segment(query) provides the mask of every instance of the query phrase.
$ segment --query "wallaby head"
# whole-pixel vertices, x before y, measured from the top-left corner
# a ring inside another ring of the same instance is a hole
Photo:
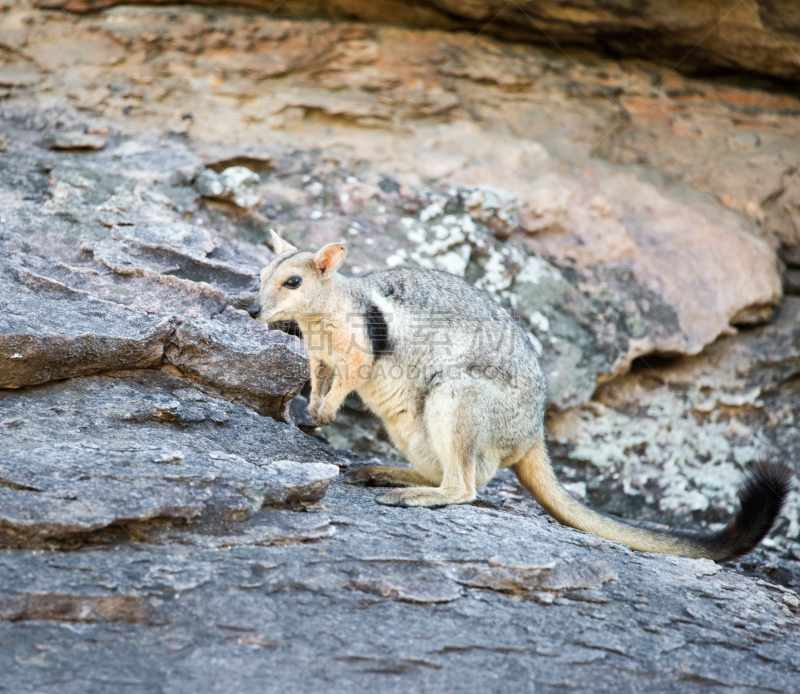
[[[276,232],[271,230],[275,259],[261,271],[259,294],[254,304],[249,307],[248,312],[254,319],[264,322],[295,320],[299,317],[317,315],[324,311],[331,281],[344,260],[347,252],[346,247],[340,243],[328,244],[315,253],[301,251],[281,238]]]

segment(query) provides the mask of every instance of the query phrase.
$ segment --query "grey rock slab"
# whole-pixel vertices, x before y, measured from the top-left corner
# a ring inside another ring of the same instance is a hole
[[[0,425],[4,433],[0,445],[0,545],[19,546],[65,540],[122,524],[156,519],[186,522],[209,522],[239,520],[254,515],[264,504],[313,503],[324,497],[327,486],[345,460],[299,430],[261,416],[247,408],[197,391],[191,382],[161,372],[141,370],[124,377],[92,377],[0,394]]]
[[[114,262],[103,252],[108,251],[108,246],[96,244],[91,247],[91,261],[74,262],[54,261],[26,254],[24,261],[27,269],[39,275],[63,284],[72,289],[146,313],[165,316],[210,317],[223,311],[232,298],[226,290],[229,283],[217,281],[213,286],[207,281],[195,281],[175,275],[177,263],[160,268],[173,274],[164,274],[158,269],[152,269],[128,255],[123,263],[119,255],[114,256]],[[224,272],[215,268],[209,270],[207,280],[213,277],[225,278]],[[224,284],[226,288],[220,288],[219,284]]]
[[[60,692],[113,692],[123,686],[133,692],[367,692],[382,691],[546,692],[735,691],[790,691],[800,672],[796,663],[800,626],[782,598],[795,595],[729,572],[710,561],[642,554],[524,514],[471,505],[441,509],[387,509],[373,503],[378,490],[348,486],[335,479],[321,507],[302,514],[288,509],[265,509],[227,534],[192,527],[169,531],[169,543],[158,546],[126,543],[110,548],[57,553],[8,550],[0,554],[0,653],[5,686],[19,692],[38,692],[58,673]],[[523,591],[508,591],[504,585],[465,585],[458,577],[465,566],[512,571]],[[551,587],[542,586],[542,576],[558,576],[557,566],[571,567]]]
[[[267,483],[268,497],[274,503],[289,503],[312,502],[318,501],[324,497],[329,481],[339,475],[339,467],[329,463],[299,463],[292,460],[274,460],[260,466],[263,474],[263,478]]]
[[[13,388],[113,369],[152,367],[161,363],[165,339],[174,330],[174,322],[168,317],[148,315],[70,288],[60,282],[35,274],[22,267],[0,274],[0,388]]]
[[[84,239],[80,247],[86,251],[91,251],[95,259],[120,276],[134,277],[157,275],[167,278],[178,278],[233,294],[258,288],[257,272],[259,268],[256,264],[245,267],[238,263],[218,261],[207,258],[208,249],[192,248],[192,236],[198,237],[197,242],[204,242],[214,250],[208,232],[180,224],[175,230],[175,240],[167,238],[146,238],[145,233],[147,229],[133,227],[114,234],[112,238]]]
[[[322,513],[291,513],[287,514],[262,512],[250,522],[241,524],[231,524],[221,527],[215,527],[205,534],[194,533],[189,534],[180,529],[169,532],[160,531],[152,534],[153,540],[162,544],[173,542],[201,547],[223,549],[253,545],[263,546],[274,545],[285,545],[298,542],[309,542],[329,537],[335,533],[335,527],[331,523],[330,517]]]
[[[309,410],[309,404],[306,397],[299,395],[292,399],[290,412],[296,426],[314,429],[320,426],[311,416]]]
[[[253,321],[247,313],[229,306],[212,320],[198,318],[185,320],[170,338],[165,351],[166,358],[186,375],[218,388],[230,397],[245,399],[248,404],[255,404],[256,409],[280,414],[288,421],[292,421],[289,410],[292,398],[298,393],[309,378],[307,353],[301,339],[279,331],[271,330],[264,324]]]
[[[0,239],[3,297],[0,327],[0,387],[18,387],[109,370],[157,367],[163,362],[165,343],[176,366],[185,374],[261,412],[292,423],[289,404],[308,378],[305,351],[297,338],[269,330],[228,306],[241,293],[258,287],[257,272],[272,254],[249,243],[231,243],[203,225],[186,222],[178,214],[188,194],[183,186],[170,184],[174,166],[185,161],[187,154],[178,148],[157,159],[131,160],[123,173],[115,164],[112,152],[83,155],[44,153],[45,162],[32,160],[29,152],[15,152],[5,164],[5,173],[0,189],[16,203],[4,212],[4,234]],[[32,179],[21,176],[31,165],[49,170],[44,200],[33,203]],[[18,189],[5,184],[20,178]],[[170,339],[179,324],[181,331]]]
[[[232,238],[216,228],[197,206],[195,191],[181,184],[176,173],[188,165],[198,165],[198,157],[177,143],[162,143],[158,150],[136,147],[137,142],[127,141],[116,150],[81,154],[35,151],[33,147],[21,146],[6,155],[0,189],[8,203],[4,209],[4,245],[32,258],[46,258],[95,271],[94,281],[135,283],[141,276],[153,273],[209,286],[233,294],[258,286],[257,271],[273,256],[266,247],[241,238]],[[8,126],[9,136],[24,144],[25,131]]]

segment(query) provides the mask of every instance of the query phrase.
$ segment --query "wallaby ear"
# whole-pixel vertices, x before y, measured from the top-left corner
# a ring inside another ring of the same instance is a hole
[[[284,240],[276,233],[274,229],[270,229],[270,233],[272,238],[273,247],[275,255],[280,255],[283,253],[291,251],[297,251],[298,249]]]
[[[312,260],[320,272],[322,279],[328,279],[338,270],[345,258],[347,253],[347,249],[342,243],[333,243],[325,246],[314,254]]]

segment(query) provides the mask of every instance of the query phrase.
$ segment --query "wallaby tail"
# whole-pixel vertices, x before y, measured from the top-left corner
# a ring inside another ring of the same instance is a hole
[[[772,527],[789,492],[792,472],[784,463],[771,464],[763,461],[756,464],[748,473],[739,491],[739,507],[732,521],[722,530],[715,532],[675,530],[657,531],[636,527],[592,510],[573,498],[559,483],[553,471],[544,441],[530,449],[523,459],[512,468],[523,486],[548,513],[562,524],[594,534],[605,539],[620,542],[638,551],[679,555],[723,561],[733,559],[748,553],[762,540]]]

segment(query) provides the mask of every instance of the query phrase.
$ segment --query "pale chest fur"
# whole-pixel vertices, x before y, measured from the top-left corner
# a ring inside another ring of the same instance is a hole
[[[380,367],[385,365],[379,362],[372,367],[370,377],[359,385],[357,392],[367,406],[386,423],[390,424],[406,414],[415,414],[409,411],[414,409],[413,402],[415,389],[414,384],[406,379],[400,368],[393,378],[390,367],[385,372]]]
[[[337,320],[318,319],[314,320],[306,319],[297,320],[302,330],[303,340],[312,363],[322,363],[332,368],[336,368],[355,353],[367,355],[369,351],[366,332],[362,324],[357,321],[341,318]]]

